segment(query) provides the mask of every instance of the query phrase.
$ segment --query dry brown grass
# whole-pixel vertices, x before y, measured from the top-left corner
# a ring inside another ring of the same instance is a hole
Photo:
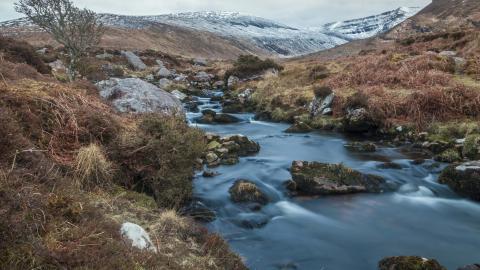
[[[80,148],[74,162],[76,183],[80,188],[90,190],[94,188],[107,187],[111,185],[112,171],[112,165],[110,161],[108,161],[103,152],[102,148],[96,144],[91,144],[88,146]]]

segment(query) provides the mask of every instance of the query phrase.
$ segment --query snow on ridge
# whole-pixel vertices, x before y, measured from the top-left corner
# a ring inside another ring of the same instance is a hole
[[[202,12],[189,12],[168,14],[152,16],[133,16],[109,14],[98,14],[100,21],[108,26],[135,29],[141,29],[157,24],[163,24],[209,32],[225,37],[236,39],[249,40],[256,46],[281,56],[288,57],[306,54],[331,48],[355,39],[368,38],[387,31],[418,12],[421,8],[407,8],[403,7],[392,11],[385,12],[381,14],[358,19],[330,23],[319,27],[300,29],[292,27],[270,20],[258,17],[246,15],[236,12],[216,12],[212,11]],[[24,18],[0,23],[0,28],[19,28],[29,26],[27,31],[32,31],[31,24]]]

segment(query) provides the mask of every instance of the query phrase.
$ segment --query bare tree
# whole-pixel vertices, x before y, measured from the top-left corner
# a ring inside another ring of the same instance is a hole
[[[86,53],[87,49],[98,44],[104,32],[103,24],[98,21],[95,12],[87,9],[79,9],[69,0],[20,0],[14,5],[17,12],[25,14],[30,21],[52,35],[54,39],[64,46],[69,56],[68,74],[70,81],[75,80],[77,67],[80,58]]]

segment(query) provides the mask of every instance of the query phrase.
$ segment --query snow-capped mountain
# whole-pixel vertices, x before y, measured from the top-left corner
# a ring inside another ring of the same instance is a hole
[[[268,19],[240,14],[235,12],[196,12],[160,15],[156,16],[129,16],[109,14],[99,14],[101,21],[107,26],[134,29],[143,29],[156,24],[169,25],[212,33],[230,40],[237,40],[243,42],[247,42],[260,49],[280,56],[287,57],[302,55],[328,49],[345,43],[354,39],[368,38],[390,29],[416,13],[420,9],[412,8],[401,8],[378,15],[359,19],[327,24],[316,28],[301,29],[288,26]],[[0,23],[0,28],[18,28],[22,26],[30,32],[31,27],[25,19],[19,19]]]
[[[321,29],[326,32],[329,33],[339,34],[340,36],[351,40],[368,38],[382,33],[386,32],[404,21],[419,12],[421,8],[417,7],[402,7],[395,10],[386,12],[378,15],[357,19],[337,22],[326,24]]]

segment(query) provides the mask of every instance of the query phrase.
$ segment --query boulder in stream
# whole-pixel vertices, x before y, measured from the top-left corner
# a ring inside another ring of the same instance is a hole
[[[457,269],[458,270],[480,270],[480,263],[478,264],[476,264],[466,265]]]
[[[378,265],[379,270],[448,270],[441,265],[437,261],[433,259],[429,259],[416,256],[399,256],[395,257],[388,257],[381,260]]]
[[[294,124],[286,130],[284,131],[287,133],[308,133],[314,130],[307,124],[303,122],[297,122]]]
[[[344,147],[350,151],[355,152],[366,153],[371,152],[375,152],[377,149],[376,145],[374,143],[368,142],[350,142],[352,143],[345,144]]]
[[[315,162],[299,161],[293,161],[291,168],[292,180],[295,182],[296,192],[301,195],[333,195],[359,193],[363,192],[374,193],[378,193],[383,191],[383,187],[386,182],[382,177],[374,175],[360,173],[341,164],[331,164]]]
[[[464,163],[452,165],[444,169],[439,177],[438,181],[439,183],[448,185],[450,188],[459,194],[470,198],[477,201],[480,201],[480,161],[472,161]]]
[[[229,190],[230,195],[233,202],[238,203],[258,203],[263,205],[267,204],[269,200],[267,196],[260,190],[256,184],[250,181],[246,180],[237,180],[234,184]]]

